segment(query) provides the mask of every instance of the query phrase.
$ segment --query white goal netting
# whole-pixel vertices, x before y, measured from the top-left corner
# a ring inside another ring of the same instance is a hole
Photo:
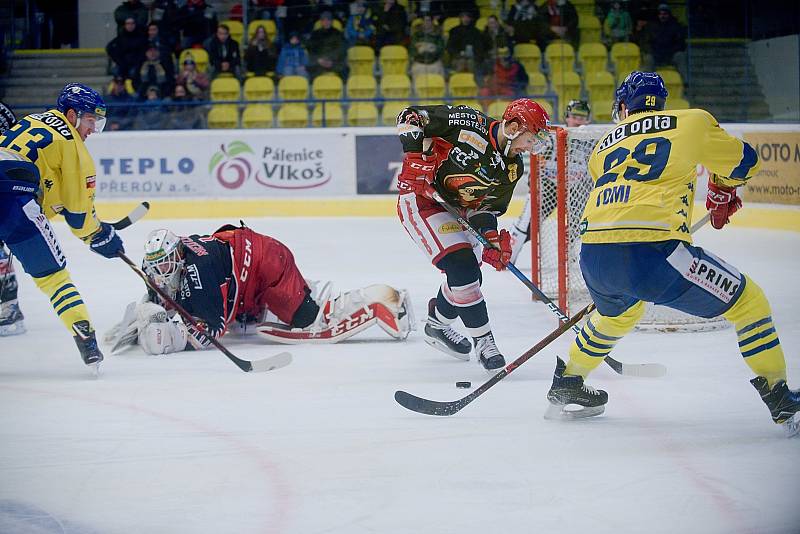
[[[587,166],[591,151],[600,138],[609,128],[605,125],[562,129],[560,133],[552,131],[548,148],[533,158],[531,173],[531,214],[539,213],[538,219],[532,216],[531,229],[533,280],[547,296],[557,301],[568,314],[575,313],[591,301],[579,267],[579,255],[580,249],[579,226],[584,206],[593,185]],[[648,305],[647,312],[637,328],[646,331],[702,331],[726,328],[729,323],[722,318],[706,319],[696,317],[662,306]],[[560,166],[558,160],[563,153],[563,161]]]

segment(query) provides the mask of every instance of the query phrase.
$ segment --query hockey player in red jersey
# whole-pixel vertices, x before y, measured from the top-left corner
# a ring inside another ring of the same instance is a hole
[[[246,333],[248,329],[269,340],[284,343],[334,343],[346,339],[376,323],[395,339],[405,339],[413,326],[413,316],[406,292],[381,284],[346,292],[337,296],[332,295],[330,283],[308,283],[297,268],[292,253],[283,243],[245,227],[226,225],[211,235],[178,236],[166,229],[155,230],[148,235],[145,245],[144,271],[160,287],[165,290],[216,339],[231,329]],[[186,325],[175,315],[162,307],[157,296],[151,293],[142,303],[129,305],[123,320],[106,335],[106,342],[113,343],[116,349],[137,342],[148,354],[162,354],[186,350],[200,350],[210,345],[208,339],[191,325]]]
[[[504,269],[511,255],[510,236],[506,230],[498,231],[496,218],[505,213],[516,185],[525,171],[521,154],[539,148],[547,136],[549,117],[540,105],[529,99],[518,99],[509,104],[499,122],[467,106],[412,106],[403,110],[397,117],[398,132],[405,156],[398,180],[398,215],[405,229],[433,265],[442,271],[445,277],[436,297],[430,301],[424,335],[428,344],[456,358],[469,361],[473,346],[478,360],[487,371],[493,372],[505,366],[505,359],[497,347],[490,327],[487,308],[481,290],[481,260],[500,270]],[[497,248],[483,249],[438,202],[439,197],[455,208]],[[451,327],[460,318],[473,342]],[[425,139],[430,139],[430,147],[422,147]]]

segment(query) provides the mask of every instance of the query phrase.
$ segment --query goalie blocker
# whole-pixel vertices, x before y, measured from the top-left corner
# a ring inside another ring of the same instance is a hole
[[[245,227],[238,228],[228,225],[211,235],[180,237],[165,229],[150,232],[146,242],[143,269],[156,284],[170,295],[205,327],[208,333],[217,339],[230,330],[239,334],[253,333],[272,341],[283,343],[335,343],[348,338],[376,324],[394,338],[405,339],[413,328],[414,322],[408,293],[381,283],[335,295],[330,282],[318,283],[305,281],[295,263],[291,251],[281,242]],[[113,352],[137,343],[150,355],[205,348],[211,343],[204,335],[161,306],[157,295],[149,294],[139,303],[129,303],[122,321],[106,334],[105,341],[114,345]]]

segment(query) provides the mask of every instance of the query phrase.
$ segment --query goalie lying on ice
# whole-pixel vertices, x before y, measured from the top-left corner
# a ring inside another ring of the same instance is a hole
[[[148,235],[145,245],[144,270],[154,283],[167,292],[213,336],[218,339],[230,329],[242,333],[253,331],[266,339],[282,343],[335,343],[348,338],[376,323],[393,338],[405,340],[414,324],[411,305],[406,291],[379,284],[334,295],[330,283],[307,282],[298,270],[291,252],[283,243],[245,227],[226,225],[213,234],[180,237],[165,229],[155,230]],[[184,324],[176,313],[165,310],[158,296],[152,291],[140,303],[129,303],[122,321],[106,334],[105,341],[114,346],[112,352],[137,343],[149,354],[163,354],[186,350],[199,350],[211,345],[206,336],[191,325]]]

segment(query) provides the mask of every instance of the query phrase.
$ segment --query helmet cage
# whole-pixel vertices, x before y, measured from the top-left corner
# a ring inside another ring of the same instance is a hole
[[[168,230],[157,230],[149,235],[145,246],[145,255],[143,261],[143,268],[145,272],[159,288],[163,289],[173,298],[177,295],[184,266],[184,261],[181,254],[180,245],[180,239],[174,234]]]

